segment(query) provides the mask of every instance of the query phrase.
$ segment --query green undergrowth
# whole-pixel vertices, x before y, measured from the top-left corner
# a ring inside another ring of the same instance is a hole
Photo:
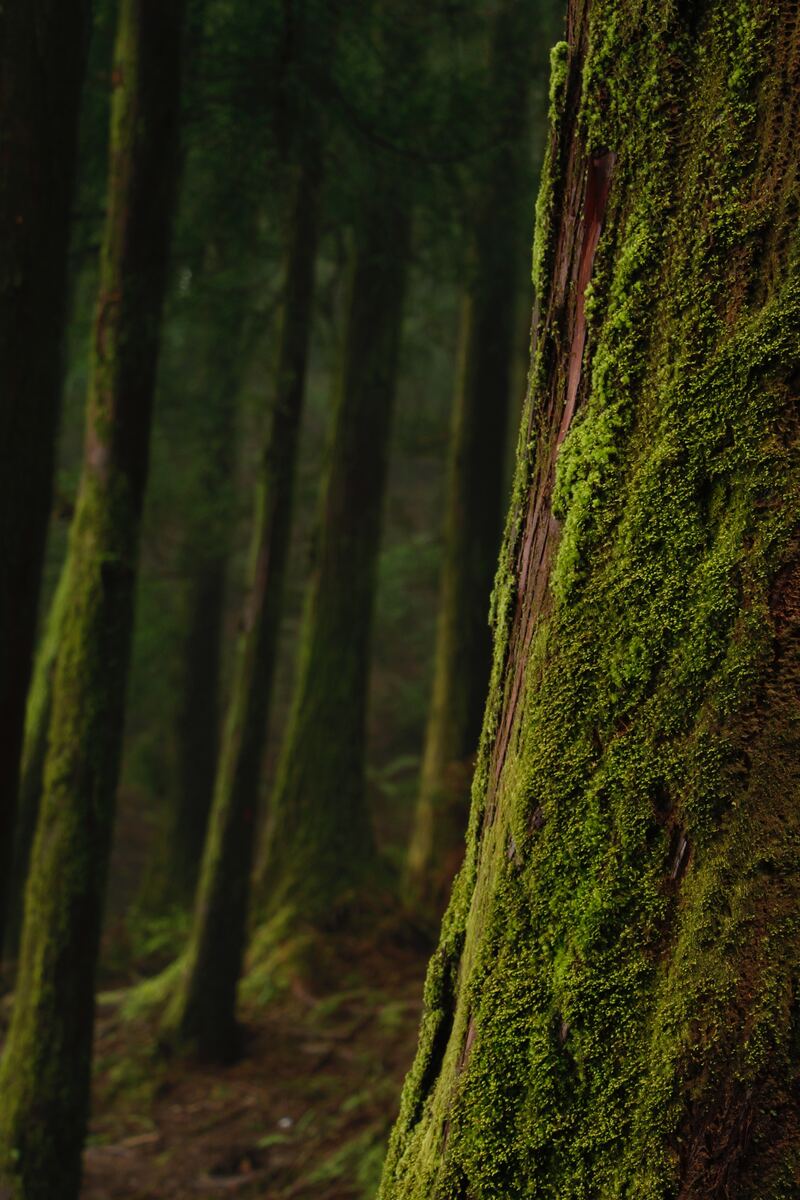
[[[516,489],[494,599],[495,667],[474,791],[468,852],[428,975],[418,1055],[406,1085],[380,1194],[386,1200],[403,1197],[661,1200],[730,1195],[743,1200],[786,1200],[796,1193],[800,1156],[795,1102],[800,850],[797,612],[776,607],[776,581],[788,578],[800,512],[800,457],[795,394],[800,356],[800,267],[796,229],[797,191],[772,175],[768,137],[781,106],[779,72],[771,58],[785,3],[693,5],[693,23],[676,3],[628,4],[594,3],[578,128],[589,153],[617,152],[607,219],[587,300],[589,394],[559,454],[553,506],[562,528],[551,576],[552,610],[539,621],[526,661],[524,698],[496,797],[487,809],[492,747],[504,697],[504,670],[515,603],[514,564],[537,447],[522,437]],[[543,318],[532,368],[528,419],[537,430],[537,407],[561,352],[545,314],[559,191],[560,111],[553,105],[554,133],[538,210],[537,259]],[[563,94],[564,50],[556,48],[554,95]]]

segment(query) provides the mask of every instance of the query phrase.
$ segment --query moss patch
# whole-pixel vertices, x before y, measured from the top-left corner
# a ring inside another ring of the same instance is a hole
[[[798,683],[796,541],[800,491],[796,397],[800,343],[796,150],[778,181],[762,142],[776,133],[782,90],[798,87],[793,57],[775,48],[798,35],[791,5],[778,3],[628,4],[593,3],[577,132],[590,154],[617,152],[606,228],[600,242],[588,302],[587,397],[559,453],[553,507],[562,527],[550,580],[552,599],[527,650],[526,685],[491,809],[486,808],[498,723],[507,696],[509,632],[515,608],[516,554],[536,450],[524,444],[495,598],[496,661],[474,794],[469,849],[430,972],[417,1062],[409,1076],[382,1186],[384,1197],[648,1198],[725,1196],[772,1200],[793,1195],[798,1161],[794,996],[798,974]],[[541,329],[532,365],[528,421],[569,354],[550,327]],[[539,206],[538,287],[547,296],[559,182],[551,175]],[[555,95],[562,88],[564,49],[555,54]]]

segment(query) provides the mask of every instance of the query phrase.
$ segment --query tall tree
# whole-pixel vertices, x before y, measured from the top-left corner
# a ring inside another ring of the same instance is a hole
[[[493,139],[493,149],[482,158],[466,290],[462,303],[460,346],[449,449],[444,540],[432,696],[426,730],[418,800],[406,869],[411,896],[442,906],[463,850],[471,772],[479,737],[491,657],[488,611],[501,534],[507,434],[525,240],[529,221],[527,199],[531,187],[529,111],[532,87],[549,27],[544,10],[520,0],[503,0],[495,12],[486,90],[491,108],[487,135]]]
[[[374,868],[374,847],[365,793],[364,760],[366,711],[375,579],[409,250],[409,208],[395,165],[375,156],[367,173],[364,204],[356,227],[348,291],[344,348],[336,387],[335,404],[313,571],[304,615],[293,703],[267,819],[267,840],[260,884],[261,914],[271,939],[296,936],[306,927],[333,920]]]
[[[132,619],[139,521],[147,471],[149,431],[178,156],[178,121],[183,4],[177,0],[121,0],[115,51],[107,213],[92,348],[83,475],[70,537],[66,609],[55,670],[43,799],[27,890],[20,965],[12,1020],[0,1070],[0,1168],[11,1194],[26,1198],[79,1195],[81,1153],[87,1114],[96,963],[118,768]]]
[[[0,929],[13,834],[19,763],[28,683],[30,674],[44,542],[50,508],[54,447],[61,377],[61,346],[65,311],[69,214],[73,188],[77,119],[86,52],[90,9],[89,0],[34,0],[3,5],[0,16],[0,220],[3,231],[0,258],[0,402],[4,432],[0,457],[0,718]]]
[[[198,371],[187,388],[183,355],[178,385],[185,394],[179,406],[182,418],[192,414],[192,481],[183,515],[184,531],[181,566],[186,579],[185,630],[181,652],[180,690],[176,715],[176,782],[174,802],[167,817],[166,830],[146,880],[144,902],[148,909],[173,905],[190,908],[194,899],[212,800],[219,752],[222,705],[224,631],[229,550],[232,533],[237,409],[249,360],[246,350],[248,312],[253,291],[241,277],[244,252],[252,253],[255,220],[252,212],[244,213],[241,201],[237,204],[229,163],[205,216],[209,230],[203,263],[196,273],[196,302],[190,306],[190,344],[194,347]]]
[[[321,178],[321,148],[315,135],[309,145],[307,128],[303,158],[297,169],[288,232],[284,298],[270,427],[257,488],[248,577],[249,591],[238,637],[234,670],[189,945],[176,990],[164,1015],[163,1034],[168,1041],[203,1058],[227,1058],[237,1052],[236,993],[242,965],[249,902],[255,816],[274,671],[292,514],[293,486],[311,326]]]
[[[467,852],[430,969],[417,1059],[407,1081],[380,1192],[383,1197],[577,1196],[773,1200],[796,1193],[800,1155],[797,1040],[800,742],[800,424],[799,70],[797,5],[789,0],[620,3],[616,0],[569,0],[567,40],[553,58],[553,126],[538,213],[534,262],[539,300],[528,402],[520,438],[518,471],[494,604],[495,657],[477,770]]]

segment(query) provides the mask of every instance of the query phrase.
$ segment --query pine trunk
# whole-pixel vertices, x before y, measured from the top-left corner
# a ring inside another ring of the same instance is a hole
[[[35,632],[43,551],[50,508],[55,439],[61,381],[61,346],[65,315],[69,218],[73,187],[78,110],[88,34],[90,7],[88,0],[29,0],[0,7],[0,226],[3,230],[0,257],[0,406],[3,432],[0,453],[0,719],[0,930],[5,924],[4,905],[16,810],[19,762]]]
[[[224,1059],[236,1053],[238,1040],[235,1014],[237,985],[241,971],[249,902],[255,823],[280,620],[292,514],[294,477],[312,317],[321,165],[319,146],[313,145],[297,175],[288,242],[285,297],[279,339],[275,396],[270,431],[257,492],[249,575],[249,595],[239,632],[236,659],[189,946],[178,988],[166,1012],[163,1031],[167,1040],[203,1058]]]
[[[785,1200],[800,1186],[800,1067],[797,1057],[800,883],[800,421],[800,250],[797,228],[800,127],[800,15],[794,0],[621,3],[616,0],[570,0],[567,41],[554,54],[553,124],[538,211],[534,264],[538,298],[529,397],[519,444],[518,470],[494,603],[495,657],[476,774],[467,851],[428,976],[417,1059],[407,1080],[380,1190],[381,1200],[507,1197]]]
[[[139,522],[147,470],[149,431],[176,171],[182,5],[175,0],[123,0],[120,8],[113,82],[108,210],[92,348],[84,467],[69,545],[66,612],[56,663],[42,805],[27,889],[20,965],[11,1025],[0,1070],[0,1150],[3,1174],[11,1195],[28,1200],[77,1197],[88,1104],[95,972],[118,770],[132,620]]]
[[[293,702],[267,818],[266,847],[259,884],[264,940],[261,947],[268,957],[270,947],[340,919],[375,866],[375,850],[365,794],[364,757],[371,629],[382,513],[408,257],[409,217],[399,188],[392,189],[390,171],[380,180],[373,177],[371,196],[355,232],[343,355],[338,380],[314,565],[303,622]]]
[[[488,612],[502,528],[504,474],[517,312],[529,211],[524,202],[529,177],[529,102],[537,33],[526,0],[504,0],[496,14],[489,73],[496,149],[484,165],[486,175],[479,198],[469,283],[463,302],[460,333],[460,351],[449,452],[444,541],[431,704],[426,729],[419,794],[407,864],[409,892],[416,899],[441,911],[462,854],[467,821],[470,780],[479,738],[492,654]]]

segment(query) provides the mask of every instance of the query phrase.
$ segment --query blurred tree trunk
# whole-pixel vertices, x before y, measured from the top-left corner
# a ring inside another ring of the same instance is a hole
[[[301,936],[306,927],[336,923],[375,867],[375,851],[365,792],[364,762],[371,631],[384,493],[409,250],[409,207],[394,170],[378,158],[371,163],[363,214],[355,230],[342,361],[336,387],[332,437],[322,495],[318,540],[301,633],[294,697],[267,819],[266,846],[259,886],[259,914],[269,946]]]
[[[797,1056],[800,886],[800,275],[800,74],[798,9],[793,0],[620,5],[616,0],[569,0],[567,42],[554,53],[551,136],[537,216],[535,341],[514,493],[494,602],[494,664],[474,786],[468,847],[429,971],[417,1059],[407,1080],[380,1191],[381,1198],[644,1196],[651,1200],[774,1200],[796,1194],[800,1159],[800,1064]]]
[[[147,883],[147,908],[157,912],[172,904],[191,908],[196,890],[219,758],[222,706],[223,644],[227,571],[232,524],[232,477],[234,472],[237,407],[249,361],[243,342],[251,291],[241,286],[230,289],[230,276],[245,251],[242,229],[254,237],[252,214],[240,212],[237,232],[217,236],[206,257],[198,287],[204,292],[199,317],[202,345],[198,350],[202,367],[198,401],[201,408],[194,426],[202,462],[198,496],[193,507],[184,555],[187,573],[186,630],[182,653],[183,669],[177,721],[177,787],[174,808],[169,815],[165,839]],[[212,199],[210,209],[222,223],[226,212],[221,193]],[[230,200],[230,186],[226,176],[225,199]]]
[[[540,46],[549,45],[547,22],[526,0],[503,0],[495,15],[489,70],[489,90],[493,111],[489,126],[497,144],[483,164],[467,287],[462,306],[459,360],[449,450],[444,539],[432,694],[425,736],[420,786],[407,863],[407,888],[413,900],[441,911],[463,851],[473,759],[477,749],[490,666],[491,646],[488,612],[501,535],[508,424],[521,271],[532,203],[525,204],[533,183],[530,165],[530,94],[537,70],[544,70]]]
[[[214,787],[213,800],[188,951],[179,984],[163,1019],[164,1038],[200,1057],[224,1059],[236,1053],[238,1040],[235,1016],[236,991],[241,969],[249,899],[256,812],[281,613],[293,507],[293,488],[312,319],[322,163],[319,142],[306,127],[305,161],[298,167],[292,197],[285,272],[285,295],[278,341],[278,356],[271,424],[257,490],[249,572],[249,594],[240,625],[231,690]]]
[[[53,678],[68,597],[67,572],[63,566],[36,652],[26,708],[18,797],[18,818],[16,823],[10,879],[4,947],[8,958],[17,956],[22,922],[25,885],[40,806],[52,700]]]
[[[163,900],[185,906],[191,905],[195,891],[211,805],[220,743],[222,650],[226,587],[227,555],[223,552],[218,555],[210,555],[193,570],[188,584],[187,623],[183,653],[183,675],[178,716],[178,776],[175,812],[168,829],[165,864]],[[218,462],[231,455],[233,447],[229,444],[226,455],[223,449]]]
[[[61,380],[61,348],[65,314],[69,214],[73,191],[78,110],[86,54],[90,9],[89,0],[29,0],[3,5],[0,14],[0,219],[3,231],[0,258],[0,402],[4,432],[0,452],[0,717],[0,927],[5,923],[4,906],[16,811],[19,761],[34,639],[43,552],[51,499],[54,448]]]
[[[27,889],[20,965],[12,1021],[0,1070],[0,1152],[4,1176],[13,1196],[77,1198],[88,1103],[95,972],[121,743],[141,508],[147,472],[149,433],[177,165],[182,4],[175,0],[123,0],[119,13],[113,79],[108,204],[92,350],[83,474],[70,537],[64,619],[55,670],[43,799]]]

